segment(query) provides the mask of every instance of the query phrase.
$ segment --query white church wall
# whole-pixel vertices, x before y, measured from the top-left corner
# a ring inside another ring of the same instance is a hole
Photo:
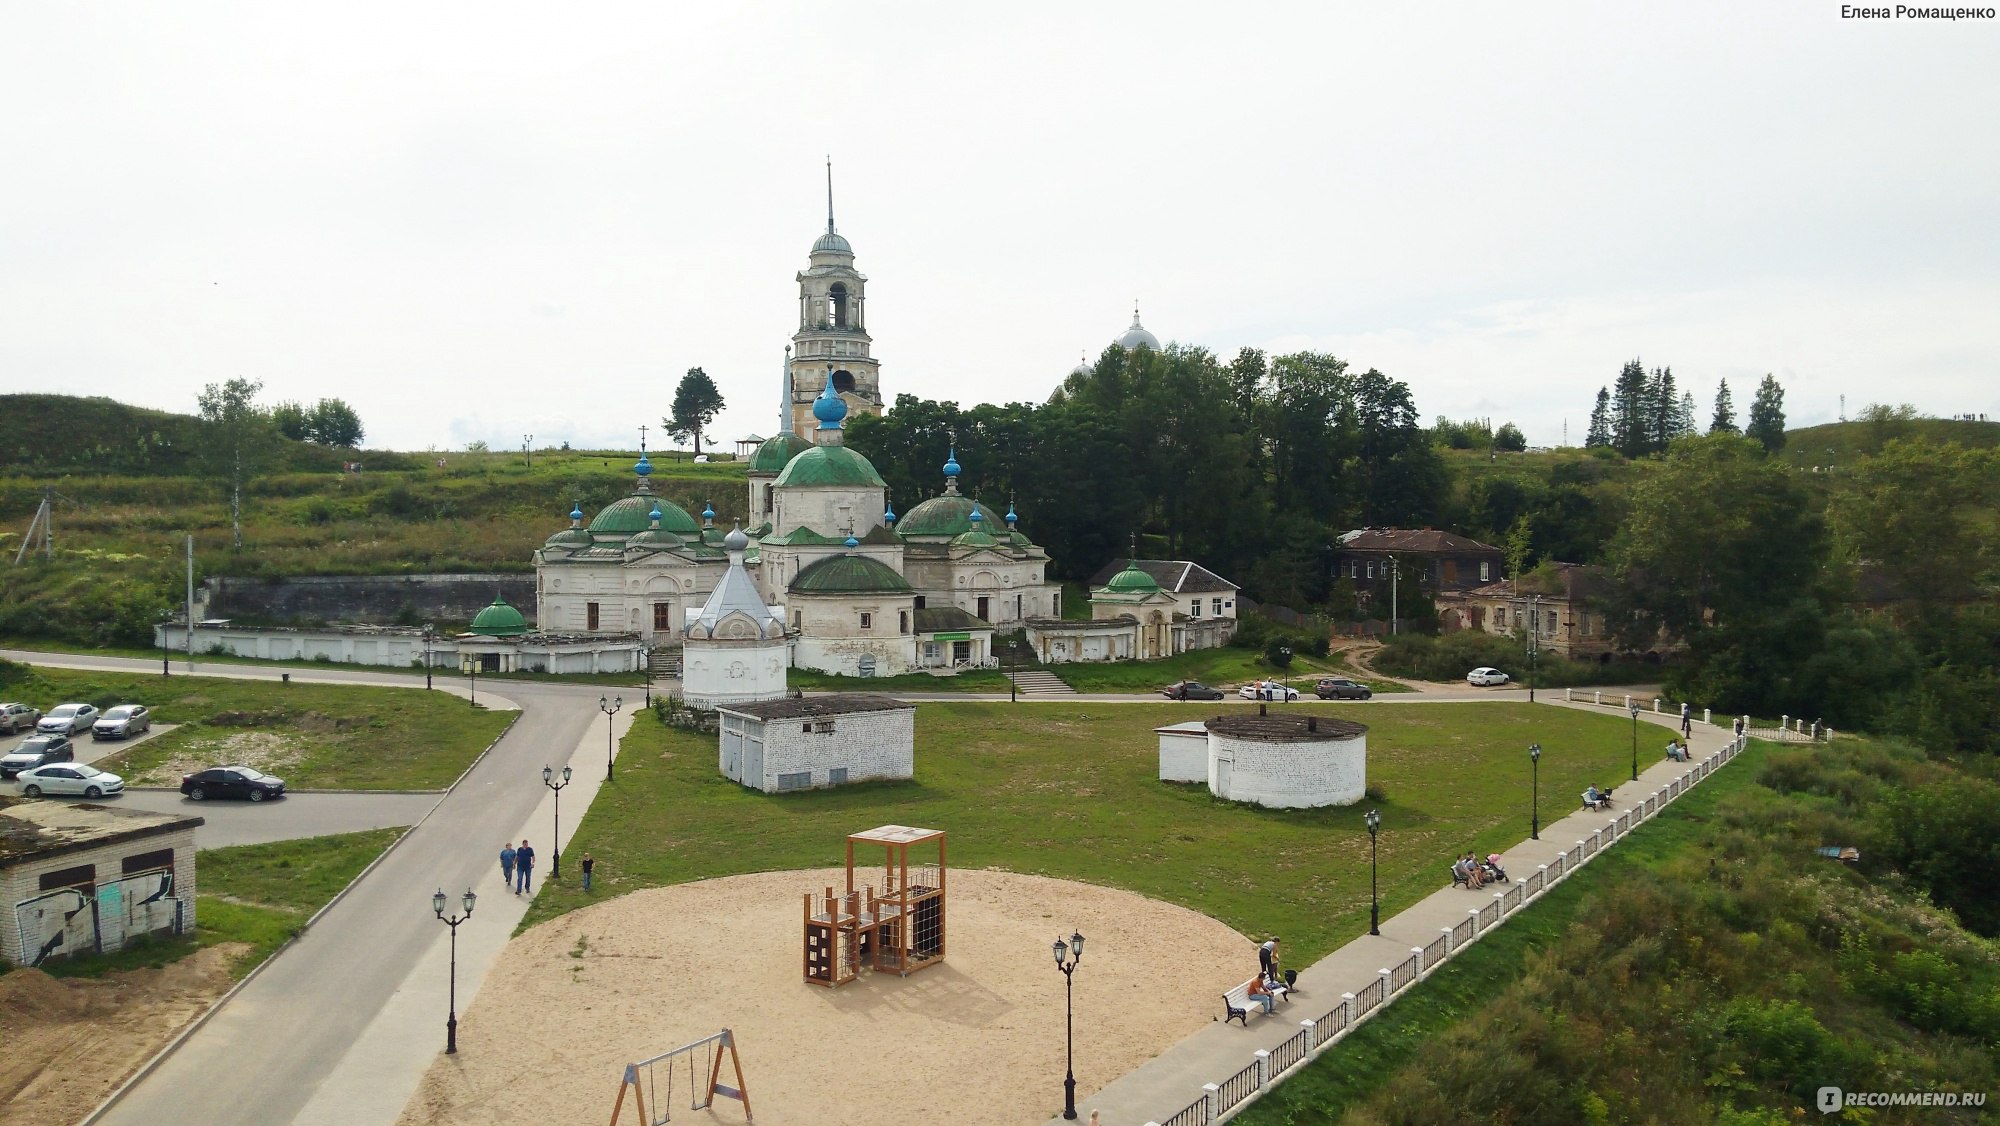
[[[846,768],[846,783],[878,779],[900,779],[913,777],[914,707],[891,710],[804,718],[768,720],[761,724],[764,749],[762,778],[745,782],[769,793],[780,790],[780,775],[810,775],[809,787],[831,786],[830,770]]]
[[[1188,782],[1206,782],[1209,778],[1209,736],[1200,720],[1157,728],[1159,777],[1163,781]]]
[[[727,705],[776,699],[785,695],[786,642],[781,638],[770,642],[711,642],[689,641],[684,644],[682,696],[689,705],[711,710]]]
[[[1358,802],[1366,789],[1366,735],[1312,742],[1255,740],[1210,732],[1207,779],[1211,789],[1218,797],[1276,808],[1302,808]]]

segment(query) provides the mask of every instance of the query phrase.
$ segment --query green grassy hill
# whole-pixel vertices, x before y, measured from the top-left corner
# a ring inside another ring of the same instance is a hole
[[[2000,445],[2000,423],[1927,418],[1839,422],[1787,431],[1787,442],[1780,455],[1795,466],[1843,466],[1862,456],[1878,453],[1887,442],[1901,437],[1936,444],[1956,443],[1969,448],[1991,448]]]

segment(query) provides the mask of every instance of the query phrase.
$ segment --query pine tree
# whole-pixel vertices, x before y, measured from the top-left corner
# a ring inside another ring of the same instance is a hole
[[[1762,444],[1766,452],[1774,452],[1782,448],[1786,441],[1786,422],[1783,408],[1784,390],[1768,373],[1761,382],[1749,411],[1745,434]]]
[[[1612,445],[1611,423],[1611,406],[1610,393],[1607,387],[1601,386],[1596,398],[1595,405],[1590,415],[1588,429],[1585,443],[1586,447],[1608,447]]]
[[[1648,383],[1647,406],[1648,412],[1646,437],[1648,452],[1663,452],[1676,433],[1676,423],[1679,407],[1679,398],[1671,368],[1655,368]]]
[[[1612,445],[1628,458],[1636,458],[1648,452],[1649,417],[1646,373],[1640,361],[1635,358],[1624,365],[1616,381],[1611,404],[1610,428]]]
[[[1726,379],[1722,379],[1719,383],[1715,397],[1713,414],[1708,433],[1741,433],[1736,421],[1733,400]]]
[[[670,435],[676,438],[692,437],[694,454],[700,455],[702,435],[724,405],[723,397],[713,380],[699,367],[689,368],[678,386],[672,405],[672,414],[663,421]]]
[[[1691,391],[1684,391],[1676,409],[1674,430],[1676,438],[1697,433],[1695,422],[1696,414],[1696,401]]]

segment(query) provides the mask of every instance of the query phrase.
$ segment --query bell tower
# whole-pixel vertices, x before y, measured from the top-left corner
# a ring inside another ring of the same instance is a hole
[[[817,424],[811,406],[825,386],[830,371],[835,392],[847,403],[849,416],[883,413],[883,401],[879,383],[879,364],[871,353],[872,339],[866,331],[865,277],[855,269],[852,247],[835,229],[830,158],[827,165],[828,219],[825,232],[812,246],[808,268],[797,275],[799,286],[799,321],[789,362],[789,419],[793,433],[809,438]]]

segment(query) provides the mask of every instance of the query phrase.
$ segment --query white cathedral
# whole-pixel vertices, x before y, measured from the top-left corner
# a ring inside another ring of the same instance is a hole
[[[854,412],[882,413],[879,370],[866,329],[865,277],[855,269],[852,247],[834,228],[830,191],[828,223],[799,275],[799,327],[786,354],[781,433],[760,443],[749,462],[747,512],[753,527],[727,532],[715,526],[712,506],[697,518],[650,488],[651,463],[642,449],[631,494],[604,507],[586,523],[580,506],[569,513],[571,526],[551,536],[536,555],[539,631],[637,634],[648,651],[684,647],[682,662],[689,702],[708,707],[782,694],[785,665],[847,675],[878,676],[986,663],[995,633],[1022,629],[1032,620],[1061,618],[1061,586],[1047,577],[1048,556],[1020,530],[1012,505],[1004,516],[959,490],[956,451],[942,468],[945,490],[897,518],[880,475],[866,458],[844,445],[843,420]]]

